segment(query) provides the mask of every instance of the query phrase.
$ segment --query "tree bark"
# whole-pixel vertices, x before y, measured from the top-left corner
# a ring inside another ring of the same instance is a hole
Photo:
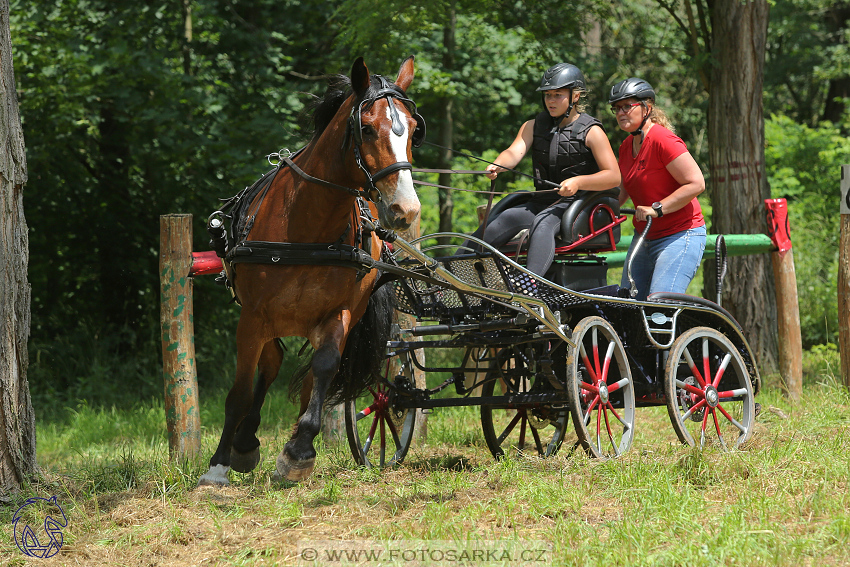
[[[850,97],[850,77],[844,76],[830,78],[822,119],[831,121],[836,124],[841,124],[845,109],[845,99]],[[837,2],[826,10],[824,21],[827,28],[836,43],[841,47],[846,47],[846,29],[850,20],[850,2]]]
[[[193,31],[192,8],[192,0],[183,0],[182,6],[183,6],[184,31],[183,44],[183,60],[184,74],[188,76],[192,75],[192,49]]]
[[[712,35],[713,57],[716,63],[711,70],[709,101],[709,195],[713,210],[711,232],[718,234],[739,234],[768,233],[763,202],[770,194],[765,168],[763,103],[762,96],[765,46],[769,13],[768,1],[716,0],[712,14]],[[755,354],[762,372],[773,373],[777,371],[777,316],[771,262],[767,254],[729,258],[728,278],[724,285],[723,304],[740,323]],[[704,293],[709,299],[715,296],[715,269],[709,262],[705,271]]]
[[[30,328],[30,286],[27,279],[28,253],[28,231],[24,215],[22,188],[27,179],[25,148],[19,113],[11,51],[8,0],[0,0],[0,387],[0,485],[0,492],[15,490],[29,476],[37,470],[36,457],[35,421],[27,379],[28,360],[27,345]]]

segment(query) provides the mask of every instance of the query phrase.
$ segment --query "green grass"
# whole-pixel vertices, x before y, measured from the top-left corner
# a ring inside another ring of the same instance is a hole
[[[782,397],[775,378],[768,377],[766,390],[757,398],[763,408],[752,440],[738,452],[699,451],[678,445],[664,408],[639,408],[633,450],[617,461],[596,462],[566,447],[552,459],[511,458],[495,462],[485,447],[477,408],[436,409],[429,417],[427,442],[415,442],[403,466],[383,471],[356,468],[345,445],[317,444],[319,456],[313,477],[300,484],[273,482],[274,460],[290,433],[294,411],[281,388],[272,391],[261,425],[263,459],[255,473],[230,475],[234,486],[224,489],[194,488],[218,440],[224,392],[202,398],[203,455],[192,462],[169,461],[164,431],[164,412],[156,399],[126,409],[81,406],[38,425],[38,456],[44,475],[0,508],[0,557],[6,565],[30,565],[14,545],[10,517],[26,497],[57,495],[69,519],[62,554],[42,562],[46,565],[260,565],[297,564],[296,551],[310,542],[373,541],[413,545],[424,540],[443,546],[495,542],[531,547],[545,544],[546,565],[668,565],[672,566],[755,565],[850,565],[850,396],[835,380],[831,351],[807,353],[804,397],[794,406]]]

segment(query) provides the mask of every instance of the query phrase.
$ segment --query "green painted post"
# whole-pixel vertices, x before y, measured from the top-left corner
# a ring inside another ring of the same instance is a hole
[[[192,262],[192,215],[160,215],[160,239],[161,331],[166,420],[170,457],[182,460],[193,458],[200,453],[200,423],[193,323],[193,283],[189,275]]]
[[[740,256],[772,252],[776,249],[769,236],[762,234],[742,234],[740,235],[724,235],[727,249],[727,256]],[[623,236],[617,246],[617,251],[602,253],[610,267],[619,267],[624,265],[628,248],[632,241],[632,236]],[[714,258],[717,235],[708,235],[703,260]]]

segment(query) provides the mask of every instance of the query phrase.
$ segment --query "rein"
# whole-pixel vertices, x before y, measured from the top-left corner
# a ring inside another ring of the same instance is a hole
[[[490,191],[481,190],[467,189],[433,183],[414,179],[413,182],[414,184],[445,189],[482,194],[499,195],[506,195],[512,193],[512,191],[493,191],[493,184]],[[486,174],[486,171],[463,170],[441,169],[424,169],[414,168],[411,172],[416,173],[461,174]],[[536,193],[557,192],[558,189],[537,190]]]
[[[515,169],[505,167],[497,163],[486,160],[480,157],[462,152],[449,147],[443,146],[432,142],[424,141],[425,144],[438,148],[443,149],[462,156],[492,165],[496,165],[507,171],[520,175],[556,188],[559,188],[559,184],[525,173]],[[450,171],[439,171],[439,172],[450,173]],[[432,172],[438,172],[437,169]]]

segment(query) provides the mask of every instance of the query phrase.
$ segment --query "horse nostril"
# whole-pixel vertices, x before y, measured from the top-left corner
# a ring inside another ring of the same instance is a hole
[[[390,208],[392,214],[394,218],[399,219],[404,219],[406,220],[410,212],[405,208],[397,204],[393,204]]]

